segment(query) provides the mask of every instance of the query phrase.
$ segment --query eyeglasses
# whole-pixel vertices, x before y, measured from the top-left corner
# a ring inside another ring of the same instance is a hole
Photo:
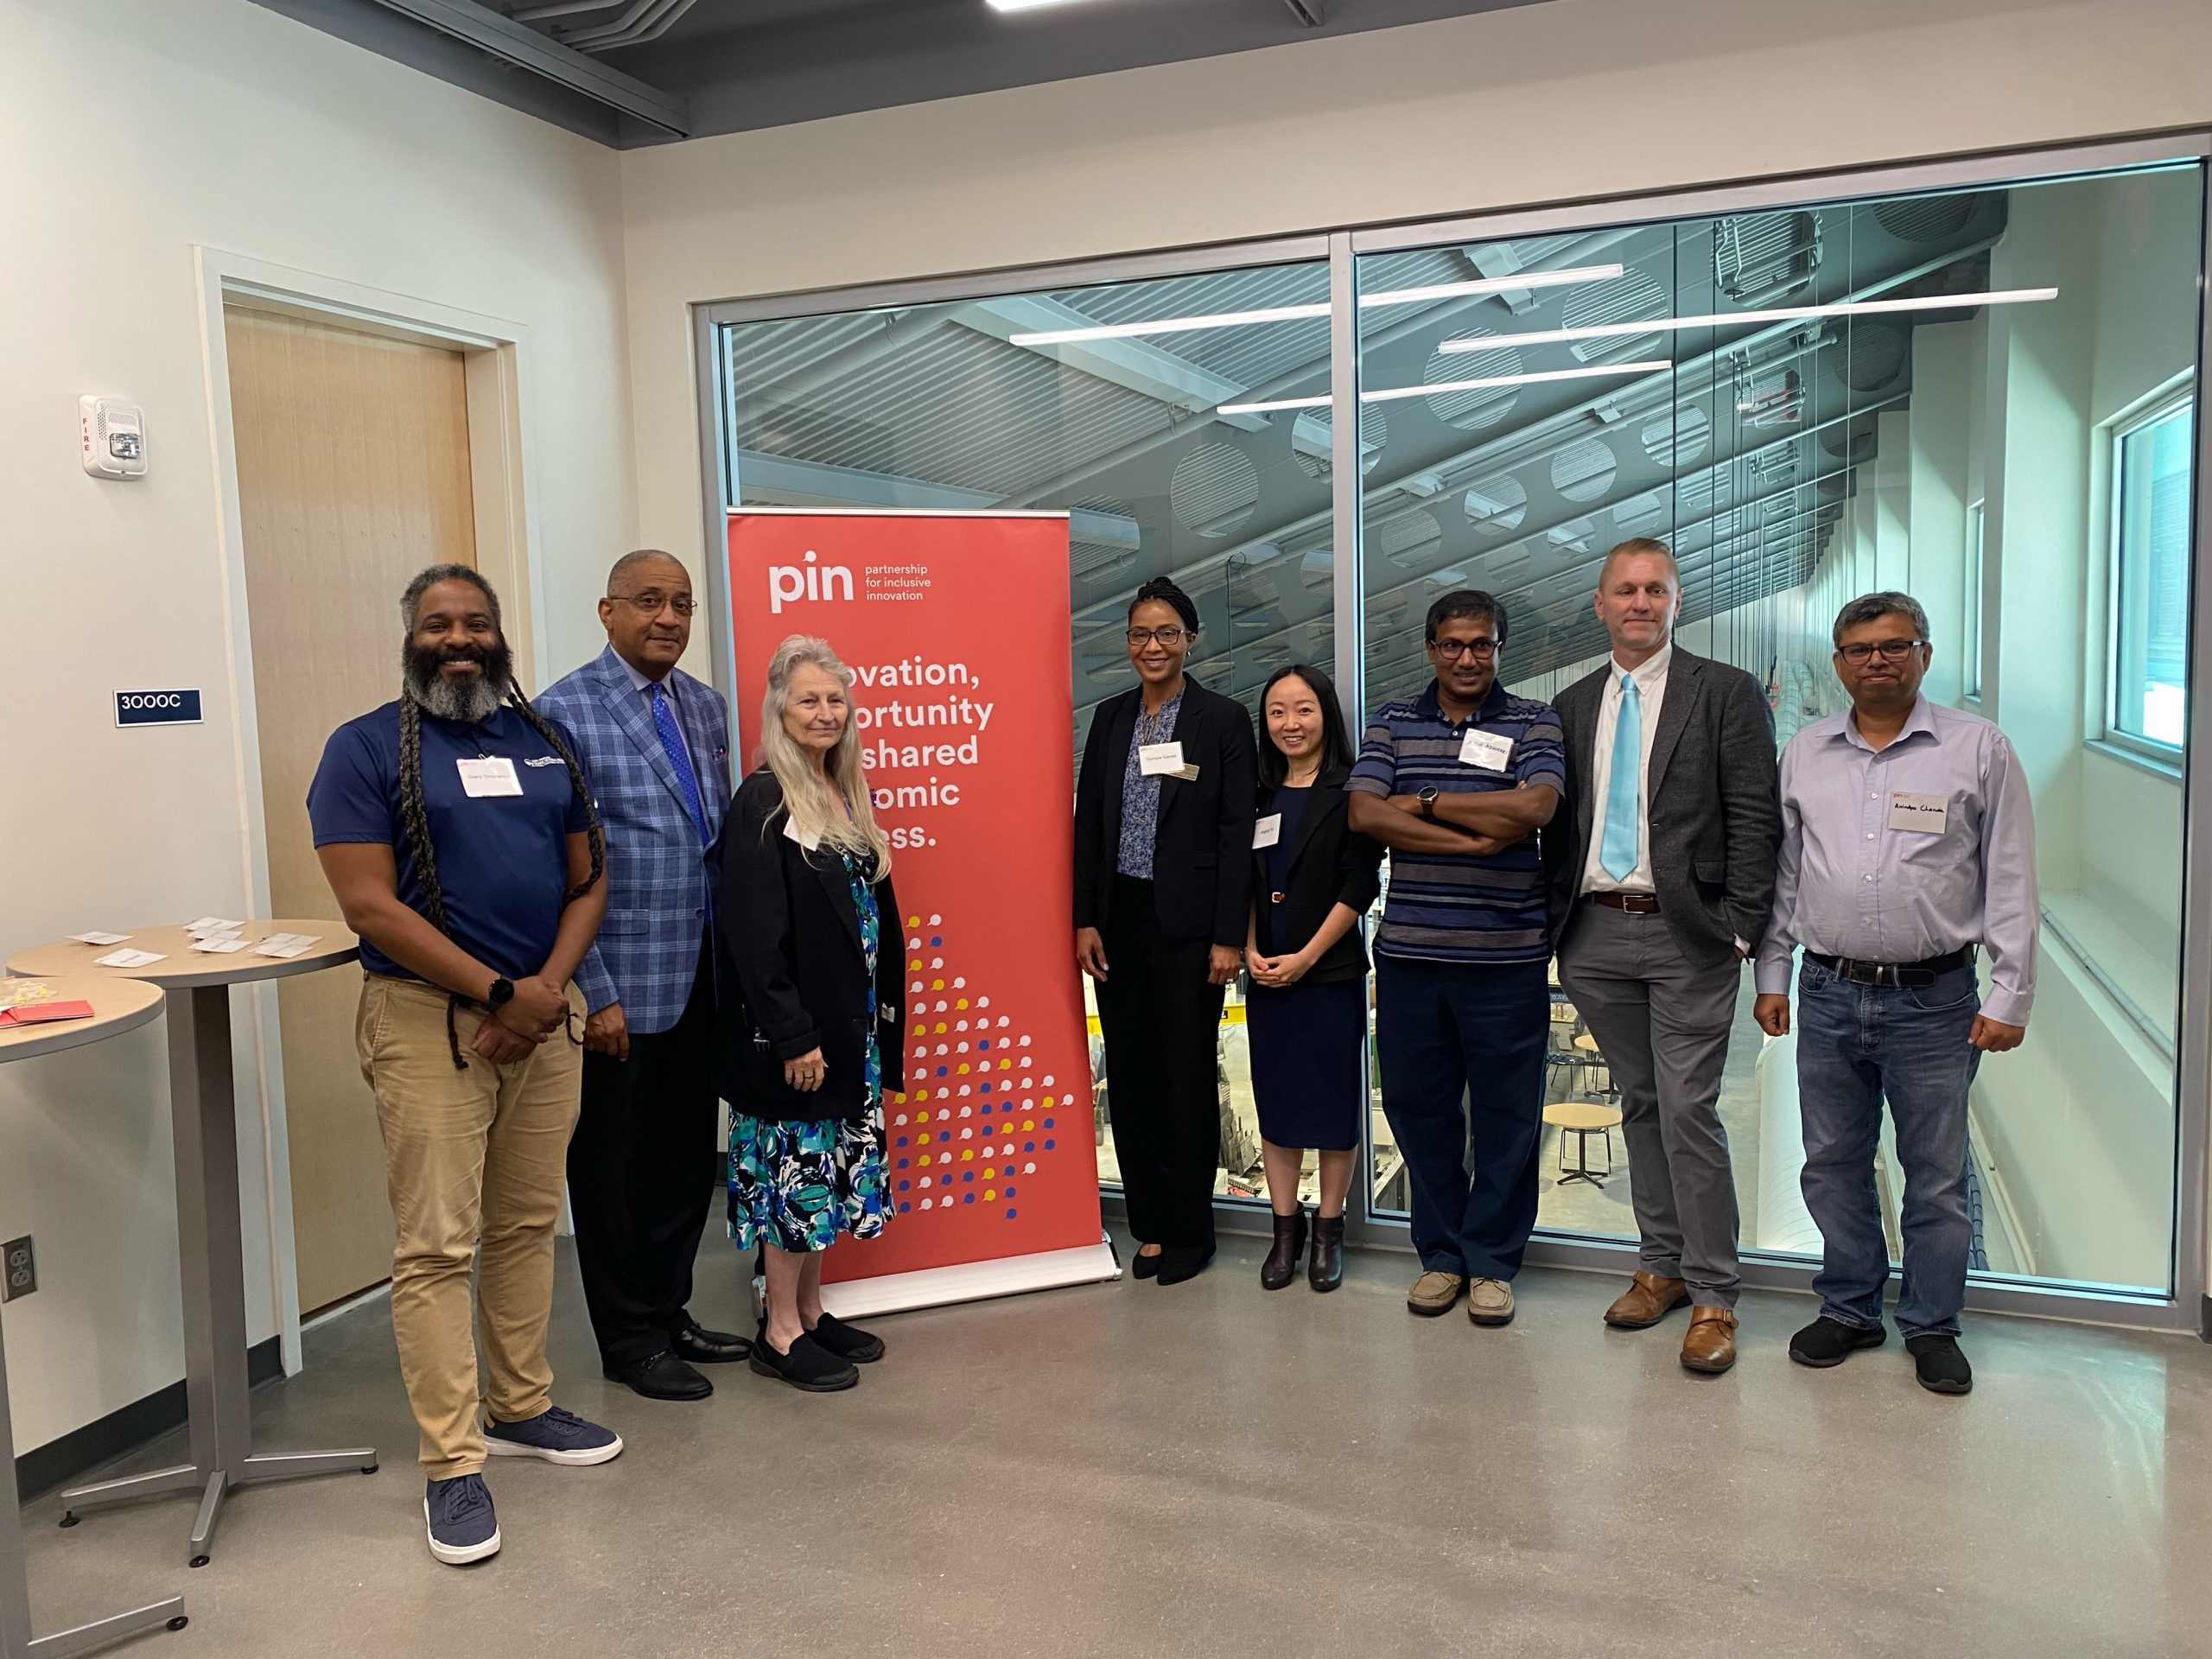
[[[1132,627],[1127,630],[1126,639],[1131,648],[1140,648],[1155,639],[1164,646],[1171,648],[1185,641],[1195,639],[1195,631],[1175,626],[1166,626],[1154,629]]]
[[[607,595],[609,599],[631,606],[647,617],[657,616],[665,609],[672,608],[677,616],[688,618],[694,614],[698,602],[690,594],[664,595],[656,592],[649,591],[639,595]]]
[[[1878,652],[1885,662],[1903,662],[1913,651],[1928,642],[1919,639],[1893,639],[1873,644],[1859,642],[1838,647],[1837,653],[1853,666],[1864,666]]]
[[[1499,643],[1495,638],[1478,637],[1471,639],[1465,640],[1432,639],[1427,641],[1428,647],[1447,660],[1456,662],[1465,656],[1471,656],[1478,660],[1494,659]]]

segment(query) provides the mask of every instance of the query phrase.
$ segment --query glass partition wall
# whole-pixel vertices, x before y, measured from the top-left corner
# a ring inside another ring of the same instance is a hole
[[[1605,551],[1632,535],[1667,540],[1684,576],[1680,645],[1748,671],[1767,690],[1778,742],[1842,704],[1827,631],[1843,601],[1876,588],[1909,591],[1928,612],[1934,655],[1926,695],[1995,719],[2018,750],[2034,791],[2044,918],[2037,1005],[2023,1050],[1986,1064],[1972,1094],[1970,1160],[1978,1300],[2159,1321],[2202,1283],[2202,1067],[2204,986],[2183,995],[2185,793],[2196,687],[2189,670],[2205,436],[2196,407],[2204,238],[2202,148],[2183,143],[2163,158],[2088,152],[2072,175],[1951,178],[1938,166],[1790,204],[1767,189],[1661,218],[1656,204],[1382,232],[1001,280],[709,307],[701,315],[720,509],[727,504],[1069,508],[1077,745],[1099,702],[1132,683],[1121,635],[1128,597],[1150,575],[1172,575],[1197,597],[1203,625],[1193,674],[1250,705],[1275,667],[1310,661],[1335,675],[1351,720],[1427,683],[1421,620],[1436,595],[1473,586],[1503,600],[1511,625],[1499,677],[1519,694],[1548,698],[1606,659],[1591,598]],[[1802,1284],[1820,1245],[1801,1197],[1794,1052],[1753,1026],[1747,969],[1721,1097],[1738,1188],[1748,1278]],[[1537,1255],[1627,1269],[1634,1233],[1624,1145],[1547,1129]],[[1219,1050],[1223,1204],[1249,1209],[1262,1192],[1239,994],[1232,990]],[[1353,1236],[1403,1242],[1406,1185],[1376,1086]],[[1605,1067],[1569,1001],[1554,995],[1546,1103],[1615,1098]],[[1095,1097],[1103,1177],[1116,1173],[1094,1022]],[[1895,1249],[1899,1176],[1885,1143],[1876,1171]]]

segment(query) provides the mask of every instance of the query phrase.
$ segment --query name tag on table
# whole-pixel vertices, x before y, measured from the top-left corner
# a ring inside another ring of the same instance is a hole
[[[505,757],[479,757],[456,760],[459,774],[466,796],[474,798],[493,797],[518,797],[524,793],[513,760]]]
[[[1273,847],[1280,842],[1281,825],[1281,813],[1275,813],[1259,817],[1256,821],[1252,845],[1255,850]]]
[[[1139,746],[1139,754],[1141,776],[1196,776],[1196,768],[1185,766],[1182,747],[1179,741]]]
[[[1942,834],[1947,827],[1948,798],[1939,795],[1892,791],[1888,815],[1888,828],[1928,834]]]
[[[1460,763],[1491,772],[1502,772],[1505,771],[1511,757],[1514,745],[1511,740],[1501,734],[1478,730],[1470,730],[1464,738],[1459,757]]]

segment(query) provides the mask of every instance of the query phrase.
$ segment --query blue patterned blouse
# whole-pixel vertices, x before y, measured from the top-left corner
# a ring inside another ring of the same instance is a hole
[[[880,1104],[882,1072],[877,1039],[878,1018],[875,978],[880,935],[880,919],[870,880],[874,861],[841,852],[859,925],[868,976],[867,1010],[866,1089],[870,1109]]]
[[[1125,763],[1122,784],[1122,804],[1116,868],[1121,875],[1149,881],[1153,876],[1161,779],[1159,774],[1145,775],[1141,771],[1140,748],[1145,745],[1171,741],[1185,692],[1180,687],[1155,715],[1147,715],[1140,703]]]

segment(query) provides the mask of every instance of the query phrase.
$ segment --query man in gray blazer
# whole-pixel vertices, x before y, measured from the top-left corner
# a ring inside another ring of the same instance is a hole
[[[1716,1107],[1744,962],[1761,938],[1772,900],[1780,826],[1772,715],[1760,686],[1743,670],[1694,656],[1671,642],[1681,601],[1680,573],[1665,543],[1639,537],[1615,546],[1601,565],[1594,605],[1611,643],[1611,660],[1554,699],[1567,743],[1569,805],[1543,834],[1550,920],[1561,983],[1588,1026],[1620,1091],[1642,1267],[1605,1317],[1613,1328],[1643,1329],[1687,1301],[1694,1307],[1681,1362],[1696,1372],[1725,1372],[1735,1360],[1738,1208],[1726,1139]]]

